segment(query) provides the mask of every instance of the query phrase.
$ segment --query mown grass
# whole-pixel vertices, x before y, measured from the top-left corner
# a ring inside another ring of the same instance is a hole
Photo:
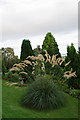
[[[2,69],[2,55],[0,51],[0,120],[2,117],[2,73],[1,75]]]
[[[22,107],[20,104],[21,96],[25,93],[26,87],[21,87],[17,88],[14,86],[9,86],[5,85],[5,82],[7,82],[7,81],[3,81],[3,97],[2,95],[3,100],[2,104],[3,104],[2,114],[3,118],[78,118],[78,101],[77,99],[72,97],[67,94],[65,94],[67,101],[66,106],[63,107],[55,110],[49,111],[39,111],[27,108]]]
[[[0,73],[2,70],[2,57],[0,52]]]
[[[0,74],[0,120],[2,117],[2,78]]]

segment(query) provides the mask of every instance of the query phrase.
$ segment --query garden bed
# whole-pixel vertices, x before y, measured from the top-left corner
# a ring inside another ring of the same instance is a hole
[[[3,113],[3,118],[76,118],[80,117],[78,115],[78,99],[74,98],[73,97],[69,95],[64,93],[65,96],[67,100],[66,106],[63,107],[55,110],[47,111],[39,111],[23,107],[20,104],[21,98],[23,94],[24,92],[25,94],[26,87],[20,87],[16,88],[15,86],[9,86],[5,84],[8,81],[3,81],[3,106],[2,105],[3,109],[2,111]]]

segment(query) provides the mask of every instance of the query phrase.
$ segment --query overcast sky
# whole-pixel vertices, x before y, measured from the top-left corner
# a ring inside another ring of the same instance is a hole
[[[19,56],[20,54],[21,48],[21,44],[23,39],[29,39],[31,42],[32,48],[36,48],[37,45],[42,45],[44,38],[47,32],[51,32],[55,38],[59,46],[59,47],[61,54],[65,54],[66,52],[66,47],[72,43],[74,43],[74,45],[78,51],[78,1],[76,0],[0,0],[0,9],[1,7],[0,13],[0,17],[3,19],[0,19],[0,23],[2,23],[2,30],[0,25],[0,48],[3,47],[10,47],[14,48],[15,54]],[[1,38],[1,34],[2,32],[2,36]]]

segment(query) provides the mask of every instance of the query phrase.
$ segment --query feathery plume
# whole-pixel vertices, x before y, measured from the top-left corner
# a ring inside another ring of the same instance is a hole
[[[72,72],[72,67],[70,71],[66,71],[64,74],[64,78],[65,77],[68,79],[72,77],[78,77],[76,75],[76,71],[74,72]]]
[[[20,69],[18,67],[14,67],[9,70],[10,72],[15,71],[20,71]]]
[[[38,54],[37,58],[42,61],[44,61],[45,60],[42,54]]]
[[[32,65],[32,63],[28,60],[26,60],[22,61],[26,64],[28,64]]]
[[[69,61],[69,62],[64,65],[67,66],[69,65],[71,61]]]

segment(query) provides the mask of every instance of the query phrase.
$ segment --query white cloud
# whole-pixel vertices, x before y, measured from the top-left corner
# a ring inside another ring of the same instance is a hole
[[[61,46],[62,42],[67,45],[67,44],[66,40],[69,43],[74,42],[74,37],[75,35],[75,40],[77,40],[76,35],[78,33],[74,32],[77,31],[78,27],[78,1],[74,0],[35,0],[0,0],[1,4],[2,14],[2,37],[3,43],[0,44],[6,46],[12,46],[15,48],[15,52],[19,54],[20,48],[21,43],[24,38],[28,39],[29,38],[33,46],[33,48],[36,47],[37,44],[42,44],[43,40],[44,37],[47,32],[51,31]],[[65,39],[66,41],[58,41],[62,39]],[[19,50],[17,48],[18,46]],[[63,51],[65,51],[64,50],[60,50]],[[60,48],[62,49],[62,47]]]
[[[26,4],[24,4],[24,2],[25,0],[22,2],[22,0],[20,0],[20,4],[19,1],[11,0],[14,4],[7,4],[7,5],[3,7],[3,40],[4,40],[8,38],[19,38],[25,36],[30,36],[43,34],[48,31],[53,31],[54,33],[59,32],[61,32],[65,30],[67,31],[72,30],[77,28],[77,4],[72,2],[73,3],[69,2],[71,3],[54,2],[54,0],[43,0],[43,3],[42,0],[35,1],[35,2],[32,0],[30,2],[30,4],[27,4],[28,1],[29,3],[29,0],[27,0]],[[6,0],[9,2],[10,3],[10,0]]]

